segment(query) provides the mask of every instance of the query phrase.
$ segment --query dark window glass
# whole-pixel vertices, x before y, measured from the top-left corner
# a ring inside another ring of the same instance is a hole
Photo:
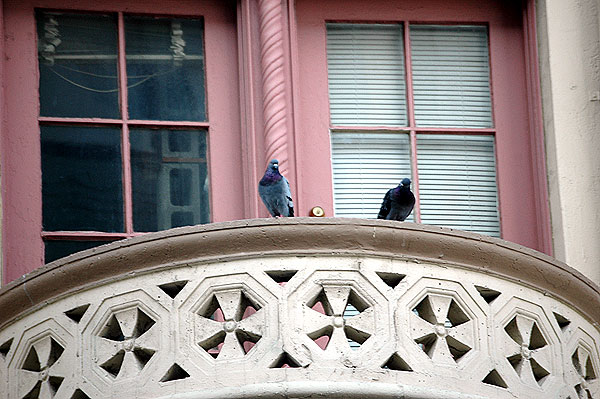
[[[168,130],[134,129],[130,131],[132,176],[134,230],[144,232],[161,230],[175,227],[205,223],[209,222],[208,186],[206,156],[206,132],[202,130]]]
[[[202,20],[165,18],[137,17],[125,17],[129,111],[130,119],[163,120],[206,121],[203,46],[203,25]]]
[[[53,241],[45,241],[45,262],[48,263],[69,255],[73,253],[109,243],[109,241]]]
[[[122,168],[121,164],[120,129],[94,127],[42,126],[41,131],[43,216],[43,228],[47,231],[59,231],[64,230],[83,231],[123,232]]]
[[[175,168],[170,170],[170,179],[169,183],[170,189],[170,200],[172,205],[179,206],[189,206],[192,200],[191,196],[193,176],[193,170],[189,168]]]
[[[115,16],[70,14],[41,11],[37,13],[37,25],[40,80],[40,112],[41,116],[64,117],[93,117],[118,118],[120,114],[118,104],[117,41],[117,25]]]

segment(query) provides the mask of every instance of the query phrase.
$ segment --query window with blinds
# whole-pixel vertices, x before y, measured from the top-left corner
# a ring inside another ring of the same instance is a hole
[[[492,119],[489,78],[489,62],[487,40],[487,29],[482,26],[460,27],[421,25],[412,25],[410,29],[412,75],[415,117],[417,126],[487,128],[492,127]]]
[[[405,126],[407,122],[403,37],[402,25],[329,24],[327,29],[329,86],[331,121],[333,125],[358,126],[374,126],[378,125]]]
[[[335,216],[375,218],[386,191],[398,185],[402,178],[411,176],[414,183],[411,188],[418,198],[415,209],[408,220],[500,236],[494,141],[487,26],[420,25],[406,24],[368,24],[332,23],[327,25],[327,50],[331,128],[331,143]]]
[[[499,237],[500,228],[499,223],[495,165],[494,136],[456,135],[436,135],[417,135],[418,171],[421,219],[423,223],[445,226]]]
[[[389,188],[395,186],[402,178],[411,174],[409,136],[405,133],[337,133],[332,136],[332,154],[335,216],[376,218],[383,198]]]

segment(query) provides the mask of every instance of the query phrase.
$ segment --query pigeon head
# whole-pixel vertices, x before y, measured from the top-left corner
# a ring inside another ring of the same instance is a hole
[[[411,180],[408,178],[403,178],[401,181],[401,185],[404,186],[409,187],[411,183]]]
[[[269,166],[268,168],[272,170],[277,171],[279,170],[279,161],[276,159],[274,159],[269,162]]]

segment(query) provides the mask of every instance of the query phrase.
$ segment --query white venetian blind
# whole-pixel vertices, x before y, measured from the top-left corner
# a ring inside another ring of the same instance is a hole
[[[411,25],[410,30],[415,116],[417,126],[487,128],[492,127],[492,119],[489,74],[489,60],[487,28],[482,26],[453,26]]]
[[[332,125],[345,126],[375,126],[379,125],[396,126],[406,126],[407,122],[403,35],[402,26],[398,24],[336,24],[327,24],[327,49],[330,109]]]
[[[500,228],[497,197],[494,140],[493,136],[422,134],[417,136],[417,156],[422,222],[500,237]]]
[[[411,176],[409,134],[401,133],[331,133],[332,149],[332,160],[335,216],[341,217],[357,217],[376,218],[387,190],[397,186],[402,178]],[[412,215],[407,220],[412,221]]]

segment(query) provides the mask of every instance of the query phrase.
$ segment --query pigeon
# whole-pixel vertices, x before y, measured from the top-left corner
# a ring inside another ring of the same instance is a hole
[[[258,190],[260,196],[270,214],[275,217],[294,217],[294,209],[288,180],[279,173],[279,163],[277,159],[272,159],[259,183]]]
[[[398,186],[392,189],[388,190],[384,198],[377,218],[380,219],[403,221],[407,218],[413,209],[415,202],[415,198],[410,189],[411,180],[405,177]]]

